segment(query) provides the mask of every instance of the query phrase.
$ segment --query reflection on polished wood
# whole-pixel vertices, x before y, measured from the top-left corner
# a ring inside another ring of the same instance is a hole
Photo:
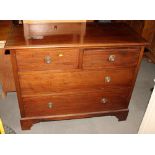
[[[20,26],[14,26],[11,33],[10,37],[7,42],[5,47],[6,49],[33,48],[37,48],[43,47],[41,48],[56,47],[99,47],[104,46],[108,47],[111,46],[115,46],[119,47],[125,44],[126,45],[134,46],[135,45],[141,45],[148,44],[141,38],[139,38],[139,36],[127,26],[123,24],[115,23],[111,24],[111,23],[102,24],[94,23],[86,23],[86,27],[85,34],[81,33],[81,34],[75,36],[75,34],[74,33],[70,34],[63,34],[46,36],[42,39],[25,39],[24,34],[24,30],[22,25]],[[72,23],[69,24],[72,25]]]

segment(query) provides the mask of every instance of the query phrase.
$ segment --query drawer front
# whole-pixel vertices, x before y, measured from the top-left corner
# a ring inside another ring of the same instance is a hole
[[[31,37],[36,36],[45,36],[54,35],[61,34],[59,35],[68,34],[80,34],[81,32],[81,23],[73,23],[75,24],[71,23],[73,24],[67,23],[64,24],[60,23],[48,23],[46,24],[35,24],[29,25],[29,32]]]
[[[108,93],[95,91],[95,92],[88,93],[74,94],[65,94],[57,95],[51,96],[53,95],[48,96],[36,97],[31,97],[23,98],[23,101],[25,113],[25,117],[41,116],[54,115],[77,114],[75,113],[85,113],[101,111],[105,111],[118,110],[127,108],[128,105],[126,100],[127,96],[128,95],[122,95],[126,93],[122,92],[121,96],[120,94],[112,92]]]
[[[131,86],[133,78],[134,73],[134,69],[121,69],[113,71],[112,69],[107,69],[109,70],[99,71],[91,71],[71,72],[73,73],[67,72],[56,72],[58,73],[52,72],[46,72],[40,73],[42,72],[30,73],[19,73],[19,78],[22,95],[25,95],[41,93],[47,93],[63,91],[67,91],[79,89],[87,89],[102,88],[106,86],[113,87],[126,87]]]
[[[19,72],[20,71],[36,71],[53,70],[72,69],[73,69],[77,68],[78,64],[79,49],[34,49],[29,50],[28,49],[24,50],[16,50],[16,58]]]
[[[117,67],[135,66],[136,66],[139,58],[140,50],[138,49],[115,49],[111,50],[107,49],[108,50],[104,49],[105,50],[86,50],[84,51],[83,60],[83,68],[86,69],[104,68]]]

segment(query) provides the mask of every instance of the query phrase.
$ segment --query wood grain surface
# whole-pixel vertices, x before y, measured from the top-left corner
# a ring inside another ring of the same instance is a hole
[[[128,106],[134,86],[140,63],[142,58],[144,47],[148,43],[127,26],[123,24],[105,24],[87,23],[85,34],[75,35],[76,34],[62,35],[53,35],[47,36],[42,39],[24,39],[23,27],[14,27],[9,39],[5,48],[10,50],[14,72],[14,77],[16,82],[16,86],[21,116],[21,123],[22,129],[30,129],[33,124],[41,121],[80,118],[109,115],[112,116],[116,116],[120,120],[126,120],[128,113]],[[46,56],[49,56],[48,60],[44,61]]]

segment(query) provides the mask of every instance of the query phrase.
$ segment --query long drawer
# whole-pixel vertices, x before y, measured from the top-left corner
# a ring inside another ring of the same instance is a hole
[[[106,92],[98,91],[81,93],[71,94],[52,95],[44,96],[28,97],[22,98],[25,112],[25,117],[41,116],[54,115],[62,115],[71,114],[84,113],[106,111],[118,110],[127,108],[128,104],[127,103],[128,91],[127,89],[123,91],[123,92],[119,90],[110,92]]]
[[[29,49],[31,50],[28,49],[24,50],[16,50],[16,59],[18,67],[18,71],[35,71],[54,70],[59,70],[72,69],[76,69],[78,65],[78,61],[79,51],[78,49]]]
[[[86,69],[92,69],[103,68],[107,68],[114,67],[112,68],[121,67],[131,67],[136,66],[139,58],[140,50],[141,49],[92,49],[88,50],[84,50],[83,61],[83,68]]]
[[[80,89],[102,88],[105,87],[130,87],[132,83],[135,69],[130,68],[132,69],[123,69],[115,70],[115,71],[111,69],[94,71],[87,71],[67,72],[37,72],[23,73],[19,73],[19,79],[21,90],[22,95],[25,95],[41,93],[49,93],[53,92],[66,91]]]

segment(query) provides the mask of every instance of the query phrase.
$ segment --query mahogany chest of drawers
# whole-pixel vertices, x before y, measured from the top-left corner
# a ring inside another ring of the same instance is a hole
[[[47,36],[40,40],[31,39],[27,40],[24,37],[22,27],[14,28],[5,48],[11,52],[12,62],[13,67],[17,93],[21,115],[21,125],[22,129],[30,129],[33,124],[42,121],[92,117],[109,115],[110,116],[116,116],[119,121],[126,120],[128,113],[128,107],[141,60],[144,47],[147,43],[133,31],[125,25],[119,24],[95,24],[90,23],[86,25],[85,34],[73,34],[53,35]]]

